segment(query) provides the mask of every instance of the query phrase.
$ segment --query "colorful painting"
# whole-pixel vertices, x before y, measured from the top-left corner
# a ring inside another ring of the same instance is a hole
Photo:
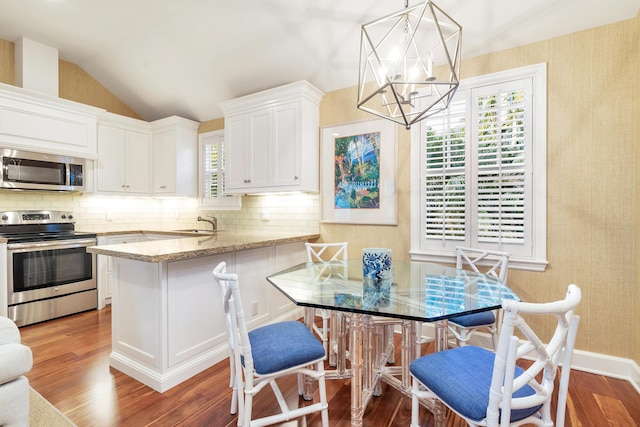
[[[373,132],[343,137],[334,138],[335,156],[334,206],[338,209],[380,209],[380,132]]]
[[[386,120],[372,120],[343,124],[322,129],[322,222],[367,224],[396,225],[398,196],[396,188],[397,176],[397,160],[396,127],[393,122]]]

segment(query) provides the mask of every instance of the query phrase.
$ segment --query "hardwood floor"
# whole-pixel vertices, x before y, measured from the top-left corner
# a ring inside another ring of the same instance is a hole
[[[229,414],[231,392],[228,386],[228,362],[224,361],[162,394],[158,393],[116,370],[109,367],[108,358],[111,345],[111,310],[107,308],[21,328],[22,341],[32,349],[34,356],[34,366],[28,376],[31,386],[41,394],[80,427],[143,426],[236,426],[237,418]],[[640,425],[640,396],[630,383],[625,381],[577,371],[573,371],[571,377],[566,426],[616,426],[631,427]],[[409,397],[384,384],[382,397],[373,398],[365,412],[364,426],[409,426],[411,403]],[[327,385],[330,425],[336,427],[350,426],[350,380],[328,380]],[[272,393],[264,390],[254,407],[256,413],[267,413],[275,403]],[[295,403],[298,399],[294,379],[281,387],[288,401]],[[455,415],[449,413],[448,426],[456,427],[467,425]],[[433,417],[424,410],[421,420],[421,427],[433,426]],[[320,426],[319,415],[307,418],[307,426]],[[300,421],[293,421],[282,425],[291,427],[305,424]]]

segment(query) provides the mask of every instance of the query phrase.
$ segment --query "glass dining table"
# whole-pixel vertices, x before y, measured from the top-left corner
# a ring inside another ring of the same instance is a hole
[[[519,300],[518,296],[497,278],[469,271],[433,263],[393,260],[391,279],[363,278],[362,259],[321,263],[303,263],[268,276],[267,280],[297,305],[305,308],[305,321],[310,328],[313,321],[313,309],[326,309],[338,314],[334,319],[346,322],[349,334],[349,347],[337,340],[338,361],[348,352],[350,364],[348,371],[339,366],[335,372],[327,371],[327,377],[351,377],[351,426],[362,426],[364,412],[371,397],[380,394],[380,381],[384,381],[406,394],[411,395],[411,379],[409,368],[411,361],[419,357],[423,323],[435,323],[435,351],[446,350],[448,339],[448,319],[456,316],[501,308],[503,299]],[[384,319],[388,319],[390,324],[402,324],[401,359],[399,366],[390,366],[389,361],[393,361],[392,348],[384,342]],[[436,426],[445,426],[444,406],[435,401],[429,409],[434,413]]]

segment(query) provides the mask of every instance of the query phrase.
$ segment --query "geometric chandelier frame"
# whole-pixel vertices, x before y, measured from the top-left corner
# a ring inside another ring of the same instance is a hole
[[[361,39],[357,107],[362,110],[393,121],[404,126],[408,129],[417,122],[446,109],[459,85],[462,27],[430,0],[410,8],[406,0],[404,9],[361,26]]]

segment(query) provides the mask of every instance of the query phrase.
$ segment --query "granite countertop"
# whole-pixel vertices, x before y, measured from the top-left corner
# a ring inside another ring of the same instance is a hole
[[[197,230],[193,229],[191,230],[113,230],[107,231],[97,230],[93,230],[90,232],[94,233],[99,237],[119,235],[138,234],[146,234],[161,235],[163,234],[173,236],[181,236],[190,237],[198,235],[211,235],[213,231],[209,230]],[[219,230],[220,232],[227,230]]]
[[[87,248],[88,252],[100,255],[112,256],[140,261],[153,263],[182,260],[267,246],[305,241],[316,241],[321,235],[290,232],[225,231],[224,231],[197,234],[193,237],[173,238],[172,239],[109,245],[92,246]],[[181,233],[170,233],[174,236]]]

